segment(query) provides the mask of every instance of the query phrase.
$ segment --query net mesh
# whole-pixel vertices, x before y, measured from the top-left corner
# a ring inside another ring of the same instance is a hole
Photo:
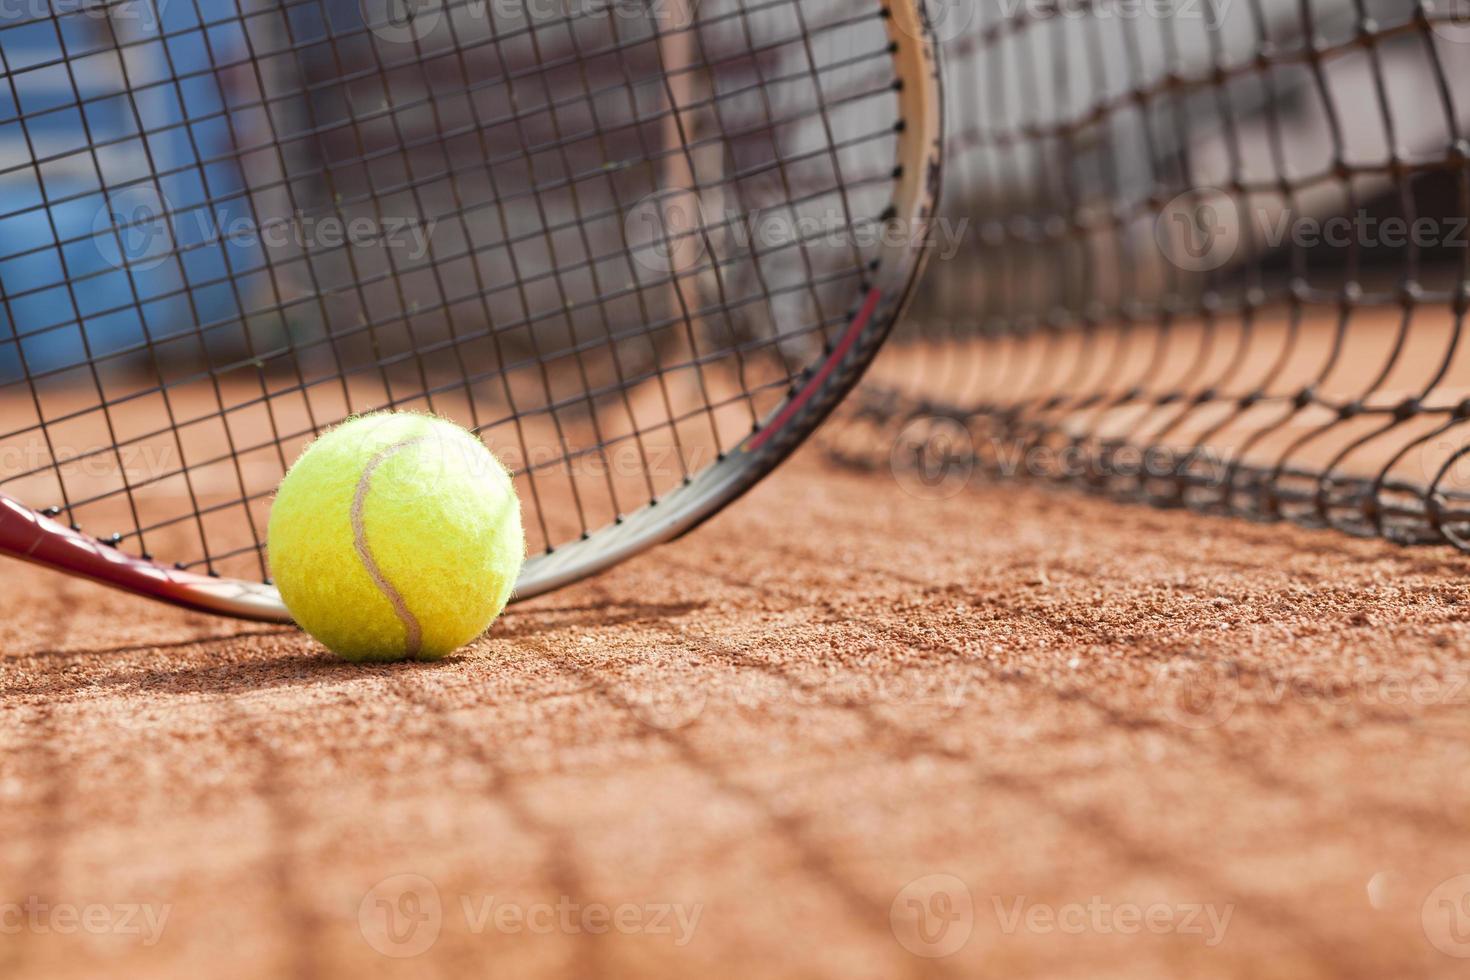
[[[880,245],[869,233],[893,199],[899,107],[891,48],[880,4],[813,0],[660,0],[656,3],[517,4],[383,0],[121,0],[48,5],[0,26],[0,492],[132,551],[227,577],[267,578],[264,542],[270,496],[291,461],[317,432],[349,415],[381,409],[428,410],[470,426],[515,470],[533,553],[587,537],[678,489],[757,429],[848,323]]]
[[[943,216],[951,247],[935,259],[915,317],[825,438],[829,451],[849,464],[890,466],[920,496],[956,493],[983,477],[1036,479],[1159,504],[1320,525],[1407,542],[1470,542],[1470,355],[1460,337],[1470,299],[1470,7],[1385,0],[1043,2],[930,4],[947,56],[950,143]]]

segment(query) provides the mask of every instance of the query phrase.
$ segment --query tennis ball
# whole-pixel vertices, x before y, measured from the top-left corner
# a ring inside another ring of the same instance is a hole
[[[351,661],[435,660],[448,655],[481,635],[506,607],[522,566],[526,549],[520,510],[510,474],[476,436],[448,421],[420,414],[382,413],[354,418],[324,434],[309,446],[281,483],[270,515],[268,541],[271,571],[282,598],[297,624],[338,655]]]

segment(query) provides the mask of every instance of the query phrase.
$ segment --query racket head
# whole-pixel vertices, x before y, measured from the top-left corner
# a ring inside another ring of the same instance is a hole
[[[936,49],[917,3],[714,0],[476,22],[461,5],[428,3],[410,23],[384,9],[322,1],[266,16],[215,19],[163,5],[152,22],[108,25],[89,53],[116,70],[60,86],[61,111],[121,99],[132,121],[78,149],[35,147],[0,176],[12,190],[0,224],[27,233],[1,254],[0,443],[18,463],[0,470],[0,550],[177,603],[257,619],[287,619],[270,583],[264,536],[271,492],[295,456],[319,431],[349,416],[384,409],[431,411],[470,426],[515,470],[532,545],[518,599],[567,585],[689,530],[747,490],[798,446],[861,375],[902,310],[922,267],[938,184],[942,124]],[[36,70],[72,59],[77,25],[58,15],[33,23]],[[150,51],[166,54],[154,79],[129,66]],[[26,196],[64,163],[76,181]],[[19,47],[13,31],[0,47],[14,65]]]

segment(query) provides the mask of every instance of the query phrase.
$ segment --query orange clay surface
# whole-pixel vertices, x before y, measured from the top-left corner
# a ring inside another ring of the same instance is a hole
[[[580,586],[512,609],[487,637],[445,664],[360,667],[335,662],[302,634],[176,612],[12,562],[0,566],[0,968],[4,977],[625,976],[1361,977],[1462,976],[1470,943],[1470,564],[1446,548],[1414,551],[1339,535],[1129,507],[1036,487],[978,486],[945,501],[916,500],[891,474],[835,471],[810,449],[699,533]]]

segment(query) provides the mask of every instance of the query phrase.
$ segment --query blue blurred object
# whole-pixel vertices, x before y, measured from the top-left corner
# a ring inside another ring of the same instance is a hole
[[[0,88],[0,383],[16,383],[23,367],[33,377],[97,361],[201,356],[219,342],[238,346],[242,328],[237,276],[264,264],[233,143],[220,64],[240,58],[244,47],[238,20],[207,27],[193,2],[142,0],[105,19],[101,8],[0,27],[0,58],[12,84]]]

